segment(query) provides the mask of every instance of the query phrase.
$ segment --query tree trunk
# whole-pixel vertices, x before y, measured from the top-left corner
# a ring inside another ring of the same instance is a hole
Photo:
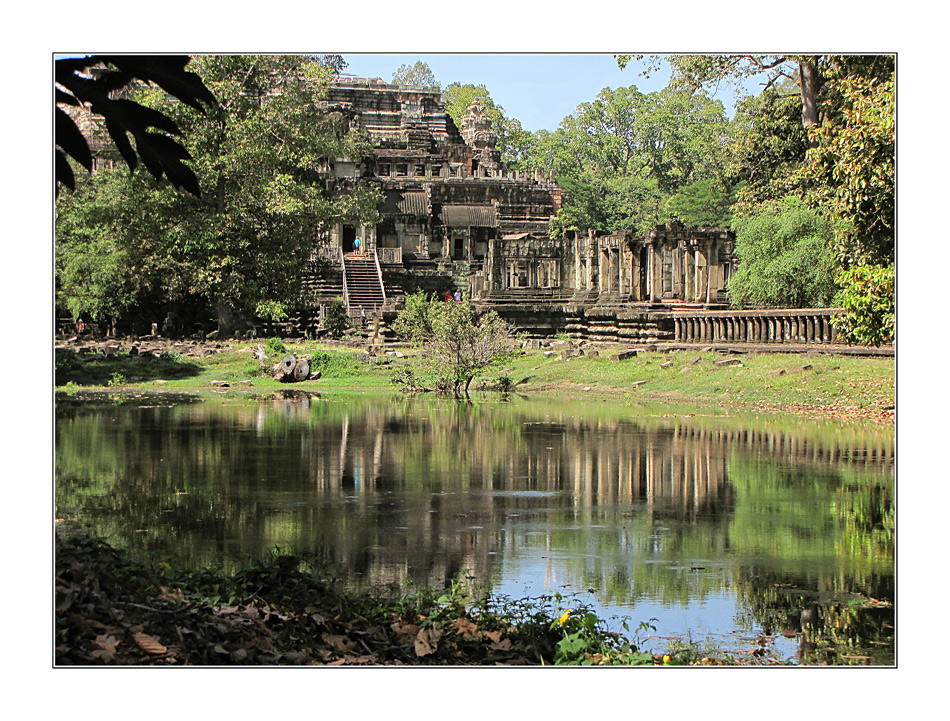
[[[821,79],[815,60],[802,58],[799,65],[800,81],[800,90],[802,102],[802,118],[803,124],[806,129],[819,126],[820,122],[818,110],[818,93]],[[815,143],[809,139],[809,146],[814,147]]]

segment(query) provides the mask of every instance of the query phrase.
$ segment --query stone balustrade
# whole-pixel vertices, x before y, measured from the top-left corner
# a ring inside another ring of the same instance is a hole
[[[675,311],[671,314],[674,322],[676,342],[695,343],[738,342],[752,343],[831,344],[837,342],[837,334],[831,322],[832,317],[844,313],[842,308],[823,308],[819,309],[785,309],[706,311]]]
[[[376,252],[380,263],[386,265],[401,265],[403,261],[403,251],[401,247],[395,248],[385,248],[377,247]]]

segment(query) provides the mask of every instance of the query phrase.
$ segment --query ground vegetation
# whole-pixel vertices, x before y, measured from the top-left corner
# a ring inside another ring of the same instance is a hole
[[[489,392],[495,399],[499,390],[526,395],[583,398],[640,405],[662,405],[668,413],[697,413],[697,409],[727,407],[740,410],[894,423],[896,410],[895,364],[893,358],[837,356],[829,354],[748,353],[733,355],[734,364],[718,363],[730,357],[709,349],[645,351],[626,361],[613,361],[610,356],[626,346],[595,344],[583,346],[584,354],[562,359],[564,349],[578,350],[565,339],[551,348],[517,351],[500,364],[482,369],[472,377],[471,394]],[[111,392],[134,392],[138,389],[177,391],[218,391],[223,383],[232,391],[286,390],[286,386],[263,372],[253,350],[264,341],[177,343],[167,341],[152,348],[141,341],[133,345],[142,350],[130,354],[131,342],[122,343],[111,356],[100,352],[78,353],[78,342],[56,350],[55,386],[63,391],[105,390]],[[321,379],[294,385],[298,390],[321,392],[391,392],[393,384],[409,390],[435,390],[436,384],[423,348],[402,347],[372,354],[345,341],[284,341],[287,353],[310,357],[311,369],[321,371]]]
[[[166,563],[141,563],[96,537],[64,531],[57,534],[55,560],[55,665],[180,666],[274,666],[325,665],[394,666],[655,665],[719,665],[734,662],[728,656],[701,656],[689,646],[655,654],[643,647],[641,636],[651,628],[646,620],[636,629],[611,630],[610,624],[574,598],[558,595],[524,599],[487,596],[475,597],[459,583],[441,591],[408,586],[355,591],[334,580],[332,571],[276,548],[273,557],[230,573],[213,569],[176,569]]]

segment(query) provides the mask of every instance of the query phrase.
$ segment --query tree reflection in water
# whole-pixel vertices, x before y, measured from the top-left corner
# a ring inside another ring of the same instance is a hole
[[[71,522],[91,524],[112,542],[150,557],[189,564],[233,567],[281,548],[332,566],[354,584],[415,583],[438,586],[462,578],[478,589],[523,587],[530,593],[592,589],[597,603],[608,612],[630,614],[638,623],[644,609],[675,609],[732,608],[702,622],[718,632],[784,633],[812,657],[839,662],[893,659],[894,503],[892,434],[875,427],[764,416],[668,416],[669,408],[529,401],[461,403],[387,396],[338,398],[279,393],[260,398],[234,397],[185,403],[144,396],[128,404],[57,398],[56,469],[57,514]],[[666,632],[693,632],[662,621]]]

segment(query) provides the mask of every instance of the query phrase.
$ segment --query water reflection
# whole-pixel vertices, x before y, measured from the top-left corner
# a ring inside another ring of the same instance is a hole
[[[235,396],[187,405],[146,397],[130,405],[97,404],[62,398],[57,400],[57,513],[66,519],[93,524],[112,541],[146,555],[195,564],[237,565],[279,547],[335,564],[354,583],[379,584],[407,580],[438,586],[459,578],[514,595],[591,589],[594,606],[633,614],[636,621],[660,614],[662,632],[783,633],[817,654],[828,635],[825,626],[884,644],[893,620],[893,440],[877,428],[760,417],[668,417],[630,406],[525,402],[468,404],[389,397],[344,399],[282,393],[256,399]],[[873,633],[858,628],[858,617],[881,616]],[[676,627],[685,614],[695,628]]]

